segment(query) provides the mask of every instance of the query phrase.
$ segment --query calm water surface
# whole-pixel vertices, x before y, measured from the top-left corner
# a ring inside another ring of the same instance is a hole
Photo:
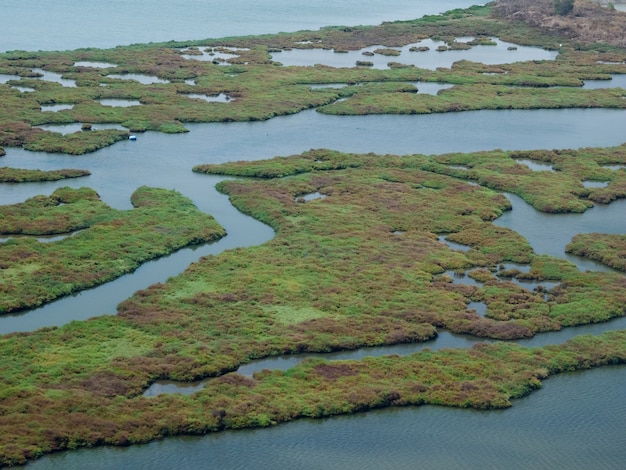
[[[209,436],[172,438],[129,448],[102,448],[61,453],[47,457],[32,464],[32,469],[124,469],[143,470],[208,468],[213,469],[294,469],[307,470],[330,469],[480,469],[602,469],[611,470],[622,468],[626,457],[626,366],[617,366],[578,373],[558,375],[545,381],[542,389],[514,402],[511,409],[485,412],[429,406],[389,409],[316,421],[304,420],[266,429],[226,432]]]
[[[105,202],[118,209],[131,209],[130,196],[140,184],[178,190],[190,198],[201,210],[213,214],[229,233],[225,239],[208,247],[182,250],[176,254],[144,265],[135,272],[103,286],[70,296],[29,312],[0,317],[0,332],[28,331],[45,326],[59,326],[76,319],[81,320],[97,315],[115,313],[117,304],[137,290],[181,272],[189,263],[206,254],[216,254],[225,249],[262,243],[272,237],[271,229],[239,213],[213,187],[220,177],[193,174],[190,170],[195,164],[258,159],[299,153],[314,147],[331,148],[348,152],[377,152],[383,154],[437,153],[499,148],[524,149],[615,145],[622,142],[625,110],[590,109],[586,110],[489,111],[413,116],[367,116],[343,117],[323,115],[312,110],[263,122],[190,125],[188,134],[168,135],[154,132],[142,133],[137,141],[125,141],[83,157],[60,154],[35,153],[9,147],[1,164],[12,167],[50,169],[77,167],[90,170],[92,176],[56,182],[0,185],[0,197],[4,204],[18,203],[39,194],[49,194],[61,186],[88,186],[97,191]],[[557,231],[546,235],[543,226],[552,216],[539,213],[518,198],[514,210],[501,217],[497,223],[510,226],[527,237],[537,252],[544,253],[544,246],[554,246],[549,253],[562,258],[565,245],[571,240],[571,234],[587,230],[577,228],[566,230],[569,225],[556,222]],[[613,224],[610,233],[624,233],[624,218],[619,216],[625,201],[619,201],[610,205],[596,208],[582,215],[570,215],[568,220],[578,223],[600,212],[591,224],[597,232],[606,223]],[[584,269],[599,269],[598,263],[574,259]],[[577,134],[570,134],[567,129],[581,129]],[[491,129],[488,133],[476,132],[477,129]],[[537,235],[533,238],[527,232],[531,229]],[[455,138],[450,138],[451,127]]]
[[[384,21],[413,19],[426,14],[435,14],[455,8],[464,8],[485,2],[466,0],[390,0],[383,2],[372,0],[335,0],[331,2],[316,0],[210,0],[106,0],[26,0],[14,1],[3,0],[1,4],[2,18],[2,30],[0,36],[0,51],[17,50],[63,50],[90,47],[106,48],[125,44],[227,37],[266,33],[289,32],[307,29],[315,30],[327,25],[346,25],[379,24]]]
[[[65,311],[80,318],[114,311],[115,305],[136,290],[175,274],[206,252],[261,243],[272,236],[272,230],[238,213],[213,187],[219,178],[192,174],[189,169],[195,164],[288,155],[320,147],[356,152],[399,153],[435,153],[489,149],[564,148],[617,145],[626,140],[623,125],[625,112],[612,110],[553,110],[462,113],[427,116],[367,116],[350,118],[326,116],[311,111],[262,123],[241,123],[189,126],[191,133],[174,136],[155,133],[141,134],[137,142],[124,142],[84,157],[50,154],[35,154],[10,148],[1,166],[48,169],[74,167],[92,170],[92,176],[63,182],[0,186],[0,204],[16,203],[37,194],[50,194],[57,186],[92,186],[113,208],[130,209],[130,194],[141,184],[179,190],[226,227],[230,235],[216,244],[182,250],[163,264],[147,263],[134,275],[64,300],[56,313],[15,316],[0,324],[1,331],[28,330],[42,326]],[[31,467],[72,469],[267,468],[331,469],[336,468],[543,468],[620,468],[626,458],[626,395],[626,369],[620,366],[548,379],[544,389],[516,402],[510,411],[482,412],[432,407],[397,409],[317,421],[302,421],[269,429],[224,433],[207,437],[169,439],[138,447],[85,450],[56,454],[35,462]],[[0,50],[57,50],[158,41],[193,39],[318,28],[325,25],[377,24],[385,20],[407,19],[477,3],[463,0],[389,0],[350,0],[331,2],[288,0],[263,1],[233,0],[228,2],[141,0],[130,2],[61,0],[54,2],[28,0],[2,3]],[[436,341],[458,347],[468,346],[474,341],[442,336]],[[566,331],[599,333],[593,327]],[[624,328],[617,321],[609,327]]]
[[[462,60],[470,60],[487,64],[501,64],[531,60],[554,60],[559,53],[555,51],[549,51],[534,47],[525,47],[502,41],[496,38],[492,38],[496,44],[492,45],[473,46],[471,50],[451,50],[443,52],[437,51],[438,47],[446,44],[441,41],[425,40],[394,49],[401,53],[397,56],[388,56],[377,54],[365,57],[362,52],[373,52],[379,48],[387,49],[380,45],[373,45],[357,51],[348,51],[337,54],[334,50],[316,49],[294,49],[271,54],[273,59],[285,66],[310,66],[318,64],[334,67],[354,67],[357,61],[366,61],[371,63],[370,67],[377,69],[388,69],[390,62],[399,63],[434,70],[440,67],[450,68],[453,63]],[[413,52],[409,50],[413,47],[423,47],[429,47],[430,50],[423,52]],[[463,42],[468,41],[473,38],[459,38]],[[512,46],[516,46],[516,50],[508,50]]]

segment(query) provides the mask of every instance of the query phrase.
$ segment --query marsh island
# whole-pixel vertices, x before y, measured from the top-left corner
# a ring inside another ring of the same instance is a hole
[[[214,186],[239,211],[272,228],[271,240],[201,257],[181,273],[137,291],[105,316],[1,336],[0,463],[13,466],[55,451],[100,445],[128,445],[170,436],[269,426],[302,418],[319,418],[387,407],[431,404],[484,410],[510,407],[555,374],[626,362],[626,330],[610,329],[599,335],[579,335],[561,344],[527,347],[520,341],[578,326],[610,322],[625,316],[624,232],[580,234],[567,241],[567,252],[599,263],[597,269],[585,270],[563,256],[543,255],[525,236],[497,222],[518,199],[542,216],[573,216],[622,203],[626,195],[626,148],[620,135],[615,145],[545,148],[534,147],[428,153],[416,141],[414,150],[404,153],[349,152],[320,146],[292,154],[226,158],[203,154],[185,169],[190,187]],[[493,4],[376,26],[331,27],[294,33],[51,52],[12,51],[0,54],[0,142],[12,166],[2,169],[3,183],[19,186],[54,180],[55,188],[0,207],[0,314],[15,314],[85,290],[138,269],[142,263],[196,245],[232,236],[209,213],[213,203],[185,198],[186,185],[172,189],[176,175],[158,175],[164,187],[156,188],[150,158],[167,139],[182,139],[201,125],[212,126],[207,142],[219,134],[240,141],[250,137],[239,128],[314,112],[340,126],[349,119],[374,116],[450,116],[445,134],[455,140],[454,118],[465,113],[577,110],[611,112],[608,121],[624,122],[626,51],[623,42],[624,13],[578,2],[564,15],[541,3],[531,11],[525,1],[501,0]],[[287,370],[260,370],[249,376],[236,372],[240,366],[267,357],[352,350],[431,341],[444,331],[484,339],[471,348],[451,348],[339,361],[307,357]],[[130,164],[143,141],[150,146],[142,170],[128,177],[124,166],[105,171],[102,159],[117,152]],[[134,188],[123,209],[109,205],[91,183],[115,187],[124,176]],[[144,393],[159,380],[186,383],[211,378],[191,393]],[[581,26],[583,19],[605,23],[602,38]],[[178,167],[186,157],[172,153],[167,164]]]

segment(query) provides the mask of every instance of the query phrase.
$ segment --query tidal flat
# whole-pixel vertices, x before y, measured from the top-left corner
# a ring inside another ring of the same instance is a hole
[[[386,407],[429,404],[481,409],[508,408],[554,374],[626,362],[625,331],[578,336],[560,345],[526,348],[513,341],[574,326],[608,321],[625,315],[626,291],[623,273],[582,271],[562,258],[536,254],[526,238],[493,222],[512,208],[502,191],[514,193],[545,214],[577,213],[626,197],[626,150],[622,145],[602,148],[397,155],[316,150],[257,161],[199,165],[192,169],[199,178],[230,176],[217,185],[237,209],[273,227],[276,237],[260,246],[236,249],[199,259],[182,274],[139,291],[119,305],[117,314],[0,338],[3,361],[0,464],[18,464],[52,451],[99,445],[130,445],[166,436],[268,426],[300,418],[333,416]],[[289,34],[58,52],[13,52],[0,55],[0,73],[15,77],[0,85],[0,100],[8,104],[0,126],[0,141],[4,147],[82,155],[127,139],[130,131],[186,132],[186,123],[265,120],[311,108],[333,115],[454,112],[480,109],[625,108],[625,89],[584,90],[584,81],[626,73],[626,51],[613,46],[580,43],[521,24],[493,18],[489,6],[375,27],[333,28]],[[92,282],[106,263],[123,270],[181,246],[222,236],[224,230],[177,192],[141,186],[133,197],[134,210],[120,211],[105,205],[91,188],[64,190],[0,208],[5,236],[84,232],[50,245],[19,238],[0,244],[6,299],[16,299],[5,311],[75,292],[74,282]],[[270,50],[315,47],[355,50],[379,43],[391,49],[429,38],[454,42],[477,32],[514,43],[560,51],[554,60],[489,65],[465,61],[437,70],[395,64],[384,70],[283,66],[272,61]],[[248,378],[232,371],[258,358],[306,352],[326,352],[433,340],[443,330],[499,341],[472,347],[336,362],[313,358],[285,371],[261,371]],[[191,381],[215,376],[207,386],[188,396],[175,394],[146,397],[142,394],[157,380]],[[604,238],[600,256],[576,249],[579,254],[613,265],[623,249],[623,239]],[[40,125],[119,124],[127,129],[79,131],[68,135],[41,130]],[[511,277],[554,285],[549,291],[531,289],[497,275],[499,267],[513,262],[530,268],[508,270]],[[217,63],[186,58],[194,48],[233,54]],[[436,95],[417,94],[417,81],[454,85]],[[161,81],[147,84],[109,75],[107,68],[122,76],[149,75]],[[77,86],[43,80],[39,69],[59,74]],[[455,283],[448,272],[468,272],[475,285]],[[142,106],[104,107],[100,100],[138,101]],[[554,171],[535,171],[520,160],[548,164]],[[41,113],[42,105],[73,104],[73,108]],[[188,98],[192,95],[232,97],[227,102]],[[469,248],[457,251],[439,240],[441,236]],[[310,85],[339,83],[346,87],[317,89]],[[606,187],[585,187],[584,181],[606,181]],[[12,87],[19,83],[35,89],[25,94]],[[472,308],[477,302],[487,306],[482,316]]]

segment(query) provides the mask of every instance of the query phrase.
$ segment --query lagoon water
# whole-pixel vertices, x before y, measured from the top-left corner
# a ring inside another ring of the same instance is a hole
[[[315,29],[328,25],[345,25],[378,24],[384,21],[413,19],[426,14],[436,14],[447,10],[485,3],[480,1],[462,0],[390,0],[383,2],[372,0],[337,0],[330,2],[315,0],[212,0],[135,0],[131,2],[122,0],[57,0],[53,2],[45,0],[22,0],[18,2],[2,1],[2,30],[0,34],[0,51],[19,50],[63,50],[91,47],[103,48],[138,43],[188,40]]]
[[[136,290],[173,275],[204,254],[216,254],[225,249],[262,243],[273,236],[271,229],[237,212],[213,187],[220,178],[190,173],[194,164],[288,155],[320,147],[356,152],[399,153],[435,153],[489,149],[560,148],[616,145],[626,141],[624,126],[626,111],[610,110],[485,111],[425,116],[373,116],[349,117],[325,116],[313,110],[264,122],[190,125],[188,135],[141,134],[137,142],[124,142],[80,158],[57,154],[34,154],[9,147],[1,166],[48,169],[71,167],[90,169],[90,177],[60,182],[0,186],[0,203],[10,205],[37,194],[49,194],[58,186],[91,186],[113,207],[129,210],[131,193],[141,184],[177,189],[192,199],[201,210],[212,213],[230,234],[215,245],[190,248],[165,259],[146,264],[134,274],[103,286],[54,303],[37,312],[0,318],[0,332],[23,331],[116,311],[114,306]],[[548,379],[543,390],[516,402],[510,410],[485,412],[429,407],[388,410],[318,421],[302,421],[268,429],[232,432],[197,438],[175,438],[129,448],[104,448],[67,452],[45,457],[28,467],[50,469],[283,468],[320,469],[345,468],[381,469],[424,468],[619,468],[626,459],[626,367],[615,367]],[[318,28],[324,25],[376,24],[386,20],[407,19],[476,3],[468,0],[391,0],[387,2],[349,0],[333,2],[283,0],[255,2],[240,0],[226,2],[145,0],[97,2],[25,0],[2,5],[3,28],[0,38],[0,50],[58,50],[82,47],[106,47],[140,42],[178,40]],[[603,232],[606,224],[624,220],[624,205],[611,204],[590,227]],[[473,342],[453,338],[449,346],[466,347]],[[602,325],[609,328],[623,328],[623,321]],[[524,221],[534,213],[522,203],[518,207],[528,211]],[[575,330],[594,334],[598,331],[591,327]],[[543,240],[540,236],[535,248],[541,253]],[[626,233],[622,225],[610,230]]]

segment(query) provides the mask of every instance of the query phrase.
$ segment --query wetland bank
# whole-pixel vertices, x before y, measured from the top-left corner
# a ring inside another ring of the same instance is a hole
[[[266,426],[299,418],[322,417],[388,407],[431,404],[483,409],[517,407],[511,400],[527,395],[530,405],[543,379],[558,373],[625,362],[624,330],[577,336],[562,344],[526,347],[513,341],[567,328],[609,320],[624,316],[626,289],[622,272],[582,271],[558,256],[543,254],[512,229],[493,223],[512,207],[502,191],[514,194],[545,214],[575,215],[624,198],[626,153],[619,125],[607,132],[573,132],[573,115],[588,123],[601,116],[604,129],[623,120],[624,88],[584,89],[585,80],[609,79],[625,72],[625,51],[609,45],[583,43],[491,17],[491,7],[477,7],[441,16],[371,27],[344,27],[282,35],[59,52],[20,52],[0,55],[1,73],[11,76],[0,87],[11,113],[3,116],[2,140],[13,175],[33,179],[79,176],[61,181],[3,185],[2,191],[15,200],[2,207],[3,220],[12,220],[3,269],[28,289],[42,278],[58,284],[60,269],[41,270],[43,245],[67,246],[75,269],[89,269],[110,227],[123,226],[123,212],[135,212],[147,204],[154,218],[152,233],[166,233],[187,244],[170,222],[205,217],[181,198],[165,211],[159,201],[188,195],[196,207],[221,219],[220,209],[201,187],[216,184],[237,209],[272,227],[276,236],[262,245],[230,250],[198,260],[180,275],[142,289],[120,304],[116,315],[3,337],[2,463],[18,463],[50,451],[105,444],[128,445],[166,436]],[[390,50],[435,36],[457,50],[478,32],[484,37],[559,51],[552,59],[487,65],[470,59],[433,70],[394,62],[388,69],[333,68],[324,65],[297,67],[275,63],[269,50],[309,48],[318,41],[337,50],[357,50],[380,43]],[[257,358],[303,352],[324,352],[426,341],[437,337],[437,329],[501,341],[476,346],[345,361],[307,360],[285,371],[261,371],[250,377],[228,372]],[[531,129],[548,113],[563,125],[549,128],[539,140],[510,146],[502,129],[503,145],[485,138],[474,147],[439,147],[418,133],[420,126],[440,120],[442,129],[453,132],[460,121],[493,114],[493,131],[509,115],[517,128]],[[316,143],[303,149],[297,139],[280,139],[290,123],[312,118],[342,131],[334,142],[303,125]],[[605,233],[590,250],[581,250],[575,239],[570,251],[619,267],[620,234]],[[211,376],[217,377],[193,395],[167,394],[144,398],[143,392],[158,379],[190,381]],[[44,124],[94,124],[94,130],[65,135],[40,129]],[[121,261],[141,245],[130,237],[103,258]],[[385,145],[384,121],[400,127],[402,151]],[[422,81],[454,85],[433,95],[414,93]],[[77,235],[47,244],[26,237],[79,231]],[[145,83],[118,78],[126,74],[157,76],[162,83]],[[152,195],[129,211],[130,196],[138,189]],[[373,125],[364,149],[357,128],[370,119]],[[477,284],[456,283],[448,271],[466,272]],[[87,170],[81,177],[72,172],[50,175],[44,172],[69,168]],[[263,143],[263,131],[276,124],[276,137]],[[133,102],[126,108],[101,104],[111,99]],[[527,290],[520,281],[531,280],[549,287]],[[551,166],[554,171],[533,171],[528,161]],[[440,241],[441,237],[471,249],[455,250]],[[55,111],[41,110],[52,103],[74,105]],[[215,54],[219,60],[193,60],[196,54]],[[138,142],[127,142],[128,131],[140,132]],[[487,305],[482,315],[471,308],[476,302]],[[230,100],[193,99],[191,93]],[[100,123],[125,127],[98,130]],[[151,167],[150,157],[167,163]],[[170,252],[178,245],[163,238]],[[620,461],[609,451],[605,462]],[[312,87],[339,82],[343,87]]]

